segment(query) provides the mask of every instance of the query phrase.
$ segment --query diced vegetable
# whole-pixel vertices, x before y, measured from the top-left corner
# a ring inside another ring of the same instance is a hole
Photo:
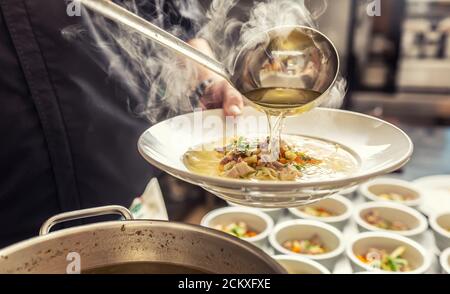
[[[285,154],[285,158],[290,161],[294,161],[297,157],[297,154],[295,152],[291,151],[286,151]]]
[[[316,217],[329,217],[336,216],[336,214],[331,211],[328,210],[321,207],[315,207],[308,206],[301,208],[301,212],[302,211],[307,214]]]
[[[314,236],[313,238],[306,240],[290,240],[283,243],[283,247],[295,253],[312,255],[316,255],[326,253],[327,251],[323,245],[322,244],[318,236]]]
[[[415,198],[411,195],[405,194],[401,194],[392,192],[390,193],[382,193],[378,195],[378,197],[384,200],[399,202],[403,202],[407,201],[412,200]]]
[[[369,249],[365,255],[357,255],[357,258],[364,263],[374,268],[386,271],[395,272],[406,272],[411,271],[408,261],[402,257],[407,249],[403,246],[398,246],[392,253],[388,254],[386,250],[381,250],[374,248]]]
[[[250,230],[245,222],[238,222],[236,223],[234,222],[227,225],[218,225],[214,227],[216,229],[230,234],[240,238],[249,238],[258,235],[257,231]]]
[[[366,213],[363,217],[364,220],[368,223],[381,229],[387,230],[398,231],[405,231],[410,229],[407,225],[400,221],[390,221],[386,219],[381,217],[380,212],[377,210],[370,210],[370,211]]]

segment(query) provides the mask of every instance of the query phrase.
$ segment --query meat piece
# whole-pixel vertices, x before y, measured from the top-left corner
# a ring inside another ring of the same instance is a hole
[[[273,166],[271,167],[276,170],[282,170],[285,166],[285,165],[277,161],[275,161],[269,164]]]
[[[235,164],[231,169],[224,172],[224,176],[232,178],[237,178],[244,177],[251,173],[255,171],[254,169],[250,167],[247,163],[243,162],[238,162],[240,163]]]
[[[230,162],[233,161],[233,156],[229,155],[225,157],[221,160],[220,164],[225,165]]]

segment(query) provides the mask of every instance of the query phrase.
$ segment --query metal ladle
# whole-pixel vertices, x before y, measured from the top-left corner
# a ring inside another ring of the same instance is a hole
[[[312,28],[304,26],[284,26],[272,28],[257,35],[243,47],[237,55],[233,70],[229,71],[223,64],[199,51],[188,44],[144,19],[116,4],[108,0],[77,0],[91,10],[96,12],[113,21],[131,28],[145,37],[194,61],[223,77],[243,95],[259,89],[291,89],[294,93],[311,91],[318,94],[314,98],[299,104],[286,103],[278,105],[278,110],[271,107],[267,108],[262,105],[248,99],[253,105],[263,109],[270,114],[277,115],[283,110],[285,116],[309,110],[319,105],[328,97],[328,93],[337,79],[339,70],[339,56],[334,44],[322,33]]]

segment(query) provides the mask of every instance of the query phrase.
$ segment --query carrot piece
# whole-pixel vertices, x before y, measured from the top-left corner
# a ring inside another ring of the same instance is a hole
[[[247,237],[253,237],[257,235],[257,233],[252,231],[248,231],[250,232],[247,232]]]
[[[357,258],[364,263],[368,263],[367,259],[363,256],[359,255],[357,255]]]
[[[305,163],[299,155],[295,160],[296,163],[300,164],[304,164]]]

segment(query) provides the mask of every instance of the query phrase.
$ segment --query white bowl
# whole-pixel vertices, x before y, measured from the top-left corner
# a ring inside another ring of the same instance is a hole
[[[353,217],[360,232],[371,231],[381,231],[394,233],[420,241],[423,234],[428,228],[428,224],[426,219],[424,216],[414,209],[402,204],[393,202],[369,202],[356,206]],[[363,219],[363,216],[371,210],[377,210],[380,214],[381,217],[389,221],[400,221],[406,224],[411,229],[403,231],[394,231],[382,229],[370,224]]]
[[[423,193],[423,198],[419,210],[428,216],[438,213],[447,211],[450,207],[450,175],[434,175],[420,178],[413,181],[416,186],[420,188]]]
[[[252,208],[250,209],[255,209],[260,211],[270,216],[273,220],[276,223],[283,214],[284,210],[283,208]],[[245,208],[247,206],[245,206],[227,201],[228,205],[229,205],[232,207],[241,207]]]
[[[429,218],[429,222],[434,234],[435,239],[437,247],[442,251],[449,247],[450,247],[450,232],[447,230],[450,229],[450,211],[446,212],[443,212],[431,215]]]
[[[200,224],[203,226],[214,229],[218,224],[226,225],[235,222],[243,221],[252,229],[260,233],[256,236],[248,238],[241,238],[263,249],[267,247],[268,243],[267,239],[274,226],[273,220],[266,214],[257,210],[248,208],[238,207],[226,207],[211,211],[203,217]]]
[[[318,217],[310,215],[300,210],[302,207],[293,208],[289,208],[289,212],[295,217],[304,219],[315,220],[323,222],[331,225],[337,228],[342,231],[350,218],[352,214],[353,205],[348,199],[339,195],[335,195],[328,198],[324,199],[312,204],[306,206],[313,207],[321,207],[330,211],[337,215],[336,216],[328,217]]]
[[[247,106],[235,124],[225,117],[221,109],[185,114],[156,124],[142,134],[138,143],[139,150],[143,157],[153,165],[185,181],[199,185],[217,196],[235,203],[256,207],[294,207],[311,203],[363,182],[371,178],[397,170],[410,159],[413,149],[413,144],[407,135],[394,125],[373,117],[358,113],[333,109],[318,108],[298,116],[290,117],[285,120],[283,134],[296,135],[339,144],[353,156],[360,166],[355,172],[347,176],[313,181],[259,181],[239,179],[233,179],[195,173],[189,170],[183,162],[183,156],[190,148],[222,139],[226,136],[267,136],[268,125],[265,114]]]
[[[444,250],[440,256],[440,264],[442,268],[444,274],[450,274],[450,247],[445,250]]]
[[[330,274],[329,270],[319,263],[305,257],[300,256],[286,255],[278,255],[272,257],[284,267],[289,274]]]
[[[340,192],[340,196],[341,195],[347,198],[352,199],[356,197],[357,195],[358,186],[353,186]]]
[[[350,260],[354,272],[375,271],[381,271],[374,269],[357,258],[357,255],[365,255],[370,248],[386,249],[389,253],[399,246],[406,246],[406,251],[403,257],[408,260],[413,269],[412,271],[405,273],[412,274],[423,274],[431,267],[431,260],[430,256],[422,246],[409,238],[396,234],[385,232],[364,232],[366,233],[361,233],[355,236],[349,243],[346,250],[347,256]],[[382,271],[381,272],[389,274],[394,272]]]
[[[407,193],[413,195],[414,199],[406,201],[400,202],[405,205],[413,207],[418,207],[422,200],[422,193],[420,189],[413,184],[409,182],[397,179],[389,178],[378,178],[367,182],[363,184],[359,187],[359,193],[363,195],[367,199],[371,201],[383,201],[381,202],[389,201],[379,197],[378,195],[384,193],[397,193],[402,194]]]
[[[302,256],[318,262],[331,271],[332,271],[338,259],[345,249],[343,236],[335,227],[318,221],[308,220],[290,220],[276,225],[269,237],[270,244],[274,249],[277,254],[287,255]],[[330,251],[323,254],[311,255],[295,253],[283,247],[282,245],[285,241],[299,239],[311,239],[314,235],[318,235],[326,248]]]

